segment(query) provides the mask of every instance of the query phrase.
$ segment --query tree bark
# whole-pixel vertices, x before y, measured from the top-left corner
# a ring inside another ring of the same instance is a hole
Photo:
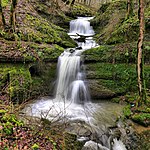
[[[15,31],[16,27],[16,12],[17,0],[11,0],[11,7],[10,20],[10,25],[11,25],[13,30]]]
[[[137,63],[137,69],[138,81],[139,97],[138,102],[138,106],[139,106],[144,102],[146,101],[146,96],[144,84],[144,78],[143,65],[143,61],[142,52],[143,48],[144,32],[145,25],[144,20],[144,0],[139,0],[139,23],[140,21],[139,27],[140,31],[139,32],[139,37],[137,45],[138,54]]]
[[[0,27],[3,26],[3,28],[6,24],[5,19],[3,12],[2,4],[2,0],[0,0]]]
[[[129,19],[133,14],[133,0],[127,0],[127,10],[126,19]]]

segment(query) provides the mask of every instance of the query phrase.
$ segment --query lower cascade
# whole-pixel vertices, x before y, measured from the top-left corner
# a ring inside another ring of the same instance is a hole
[[[84,141],[85,145],[83,146],[82,150],[126,150],[126,148],[122,141],[126,135],[124,129],[121,128],[122,125],[118,124],[119,129],[111,129],[111,127],[116,125],[116,120],[121,114],[122,110],[122,106],[118,104],[107,102],[91,102],[88,88],[84,69],[83,60],[81,56],[82,52],[93,47],[97,46],[96,42],[93,39],[94,32],[91,26],[89,21],[93,17],[80,17],[75,20],[71,21],[70,26],[70,31],[68,34],[78,43],[78,47],[73,49],[70,48],[65,50],[58,58],[57,73],[57,77],[55,91],[55,98],[44,97],[26,106],[23,111],[28,115],[42,118],[46,116],[46,120],[47,119],[60,122],[61,117],[61,121],[70,122],[66,130],[69,132],[76,134],[79,141]],[[122,133],[125,135],[121,136],[115,135],[116,132]]]
[[[56,91],[56,99],[68,100],[72,102],[73,103],[79,103],[89,101],[90,98],[89,97],[88,90],[84,82],[85,79],[83,69],[82,71],[81,57],[77,55],[79,54],[75,52],[74,53],[68,52],[65,51],[59,58],[58,61],[58,75]]]

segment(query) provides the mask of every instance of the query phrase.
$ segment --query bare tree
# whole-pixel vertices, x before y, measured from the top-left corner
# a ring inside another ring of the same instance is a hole
[[[143,49],[144,32],[145,28],[144,17],[144,0],[139,0],[139,23],[140,21],[139,27],[140,31],[139,32],[139,37],[137,45],[137,50],[138,54],[137,61],[137,69],[138,81],[139,97],[138,102],[138,106],[140,106],[143,102],[146,103],[146,94],[144,82],[144,76],[143,65],[144,65],[142,53]]]

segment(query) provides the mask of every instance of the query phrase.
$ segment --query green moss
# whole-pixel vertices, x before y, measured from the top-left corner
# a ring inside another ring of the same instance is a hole
[[[1,86],[0,84],[1,91],[5,86],[5,92],[9,93],[11,99],[16,102],[20,102],[28,98],[30,93],[30,86],[32,82],[32,81],[29,70],[28,69],[25,65],[17,65],[5,64],[1,64],[0,69],[0,79],[2,82]]]
[[[31,44],[27,47],[31,50],[27,51],[25,52],[27,53],[23,53],[24,61],[32,61],[30,62],[39,60],[42,61],[57,61],[57,60],[60,55],[64,50],[64,49],[56,44],[55,44],[51,46],[50,46],[46,44],[44,44],[40,45],[35,43],[33,45],[33,43]]]
[[[97,33],[96,38],[97,38],[97,42],[101,44],[112,44],[128,42],[137,41],[138,38],[139,28],[138,12],[137,5],[135,2],[133,8],[134,9],[133,16],[128,19],[126,19],[126,12],[127,14],[126,8],[127,6],[126,1],[116,0],[118,1],[115,1],[102,5],[97,16],[93,19],[92,23],[94,26]],[[149,9],[150,11],[149,5],[146,5],[145,10],[145,25],[146,29],[145,34],[145,39],[149,40]]]
[[[113,32],[112,33],[110,38],[108,39],[107,39],[106,43],[109,44],[113,44],[126,42],[130,41],[131,42],[136,40],[136,42],[138,38],[139,24],[137,16],[132,16],[134,17],[130,18],[122,23],[122,24],[115,28],[117,29]]]
[[[4,93],[9,94],[9,96],[12,101],[16,103],[20,103],[32,97],[36,97],[40,95],[52,95],[53,93],[53,86],[52,86],[55,79],[56,71],[56,64],[48,63],[47,64],[43,63],[37,63],[39,62],[32,64],[26,64],[28,65],[22,64],[1,64],[0,67],[0,90]]]
[[[84,52],[83,51],[83,55],[85,56],[85,62],[102,62],[119,63],[136,63],[137,55],[137,42],[134,42],[130,43],[121,44],[113,45],[100,45],[99,47],[90,49]],[[150,42],[144,42],[144,59],[145,63],[150,63],[149,56],[150,58],[150,51],[149,46],[150,48]]]
[[[31,15],[27,14],[26,16],[25,27],[20,29],[21,40],[33,42],[40,43],[57,44],[59,44],[65,47],[72,45],[71,47],[75,47],[76,45],[74,41],[68,36],[65,30],[58,26],[54,25],[54,24],[49,22],[45,19]]]
[[[53,86],[54,82],[56,73],[56,64],[46,63],[42,63],[44,64],[33,64],[34,68],[37,68],[37,72],[39,72],[39,74],[33,74],[32,77],[33,82],[32,83],[32,89],[31,96],[35,96],[33,97],[40,95],[53,95],[54,85]]]
[[[122,94],[124,94],[128,92],[136,92],[137,90],[137,78],[136,69],[136,65],[122,64],[101,63],[100,63],[90,63],[86,65],[87,74],[87,78],[90,79],[98,80],[100,85],[102,85],[107,88],[119,95]],[[150,70],[150,66],[148,65],[146,66],[145,67],[145,74],[146,86],[148,89],[150,85],[149,82],[150,82],[148,76],[149,78]]]
[[[132,120],[142,125],[146,126],[150,125],[150,113],[137,113],[139,114],[135,114],[132,116]]]
[[[124,106],[123,112],[125,117],[128,118],[130,117],[132,113],[131,110],[130,105],[129,105],[125,107]]]
[[[93,16],[94,14],[95,13],[91,11],[91,9],[85,6],[78,4],[74,4],[71,10],[71,12],[68,12],[71,14],[66,14],[72,17],[81,16]]]
[[[64,149],[67,150],[73,150],[71,149],[76,150],[81,150],[84,144],[82,143],[84,142],[77,141],[77,135],[71,133],[67,133],[67,131],[64,136],[65,141],[64,142]]]
[[[101,62],[105,62],[109,60],[110,62],[112,59],[113,52],[112,50],[113,46],[103,45],[100,46],[96,48],[93,48],[84,52],[83,53],[84,57],[85,55],[85,61],[94,61]]]

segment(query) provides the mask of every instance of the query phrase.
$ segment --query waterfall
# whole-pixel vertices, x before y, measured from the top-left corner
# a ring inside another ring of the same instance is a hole
[[[70,33],[68,34],[72,35],[76,35],[76,34],[88,36],[93,36],[95,34],[93,29],[91,25],[90,27],[90,23],[89,20],[93,19],[93,17],[79,17],[75,20],[72,20],[70,23]]]
[[[65,52],[59,57],[58,62],[58,75],[56,91],[56,99],[69,100],[73,102],[74,103],[80,103],[84,101],[84,102],[89,100],[89,93],[87,88],[84,82],[85,76],[84,78],[84,73],[81,69],[81,57],[76,55],[69,52]]]
[[[24,110],[25,113],[31,116],[42,117],[51,120],[55,122],[64,120],[66,123],[66,119],[69,123],[67,129],[70,132],[77,134],[79,140],[86,139],[86,142],[82,150],[92,149],[95,150],[101,149],[106,150],[126,150],[125,146],[121,140],[117,140],[113,134],[109,134],[107,130],[110,127],[116,125],[116,119],[120,116],[122,111],[122,106],[118,104],[105,102],[104,103],[100,102],[90,102],[90,96],[87,85],[84,68],[83,61],[81,56],[82,52],[93,47],[97,46],[96,42],[93,39],[94,32],[91,26],[89,21],[92,17],[80,17],[70,22],[70,29],[69,33],[70,37],[77,41],[78,47],[73,49],[71,48],[67,49],[60,55],[58,59],[57,70],[57,79],[55,89],[55,97],[50,97],[42,98],[28,105]],[[85,40],[80,41],[81,36]],[[96,139],[97,143],[90,139]]]
[[[82,65],[83,67],[81,56],[80,56],[83,51],[89,48],[97,46],[96,45],[96,43],[92,40],[92,36],[89,40],[85,37],[86,41],[84,42],[77,42],[79,47],[81,47],[81,49],[80,50],[74,49],[69,50],[69,49],[64,51],[59,58],[58,61],[57,81],[56,92],[56,97],[57,101],[58,99],[71,101],[73,103],[82,103],[86,102],[90,100],[90,95],[87,87],[85,81],[85,75]],[[70,22],[70,34],[72,38],[81,38],[79,37],[80,36],[76,37],[76,33],[83,36],[84,34],[84,36],[90,35],[90,36],[94,35],[94,32],[91,26],[90,25],[89,19],[92,19],[92,17],[83,18],[79,17],[79,18]]]

